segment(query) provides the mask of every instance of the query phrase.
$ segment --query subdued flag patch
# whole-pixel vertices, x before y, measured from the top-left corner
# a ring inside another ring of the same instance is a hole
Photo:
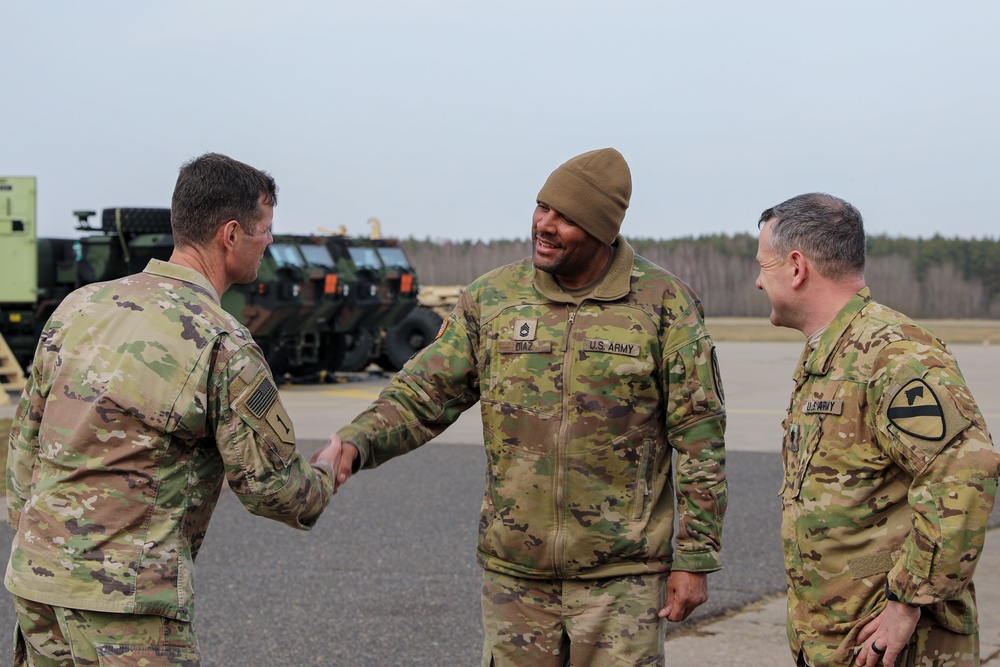
[[[945,435],[945,424],[944,413],[940,402],[929,385],[920,379],[913,379],[900,389],[889,404],[886,415],[890,423],[909,435],[928,440],[940,440]]]
[[[247,407],[253,415],[259,419],[270,409],[277,396],[277,390],[274,384],[270,380],[265,377],[258,385],[246,402]]]

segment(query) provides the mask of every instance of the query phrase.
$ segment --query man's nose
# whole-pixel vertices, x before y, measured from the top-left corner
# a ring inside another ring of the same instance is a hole
[[[555,234],[556,226],[559,214],[553,209],[548,210],[543,212],[539,212],[539,216],[536,219],[535,225],[537,230],[542,231],[548,234]]]

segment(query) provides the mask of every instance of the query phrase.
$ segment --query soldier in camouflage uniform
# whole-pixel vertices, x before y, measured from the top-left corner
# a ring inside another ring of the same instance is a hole
[[[14,655],[18,665],[197,665],[201,662],[193,627],[193,566],[224,480],[249,511],[303,529],[311,528],[331,496],[335,460],[322,451],[313,468],[297,451],[292,426],[261,353],[244,327],[219,306],[220,295],[234,283],[253,280],[270,236],[277,187],[269,175],[224,156],[209,153],[182,167],[173,197],[172,216],[176,246],[169,263],[153,259],[143,273],[78,289],[61,303],[42,333],[28,383],[18,406],[9,441],[7,481],[8,522],[17,530],[4,583],[14,595],[18,619]]]
[[[334,446],[344,442],[338,484],[359,468],[373,468],[432,439],[478,401],[488,464],[479,530],[478,561],[483,570],[484,665],[662,665],[665,619],[680,621],[708,598],[706,574],[720,568],[721,527],[727,500],[724,437],[725,413],[714,348],[704,323],[701,303],[685,283],[639,256],[618,233],[631,193],[631,176],[621,153],[609,148],[578,155],[555,170],[541,189],[533,219],[533,257],[487,273],[469,286],[433,343],[409,361],[366,412],[331,439]],[[675,496],[679,529],[674,535]]]
[[[788,584],[788,639],[799,665],[875,665],[881,657],[885,665],[978,665],[978,620],[972,579],[995,498],[1000,461],[982,416],[949,348],[928,330],[899,313],[874,302],[864,280],[865,240],[862,218],[853,205],[828,195],[809,193],[764,211],[760,219],[758,288],[765,291],[772,305],[771,323],[800,330],[808,339],[794,376],[795,387],[783,430],[782,536]]]

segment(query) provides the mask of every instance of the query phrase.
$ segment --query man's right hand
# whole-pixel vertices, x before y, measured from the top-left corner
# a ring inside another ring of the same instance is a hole
[[[353,464],[358,455],[358,449],[350,443],[343,443],[337,434],[332,434],[327,445],[313,456],[312,462],[324,461],[330,464],[335,473],[334,486],[334,494],[352,475]]]

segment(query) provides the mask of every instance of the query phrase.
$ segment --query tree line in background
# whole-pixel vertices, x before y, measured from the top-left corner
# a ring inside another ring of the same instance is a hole
[[[1000,240],[950,239],[938,236],[928,239],[891,238],[883,235],[868,237],[866,280],[876,300],[916,318],[937,319],[1000,319]],[[692,286],[704,303],[706,315],[710,317],[763,317],[770,311],[767,299],[754,285],[759,270],[756,262],[757,236],[748,234],[690,237],[668,240],[628,239],[638,254],[670,271]],[[409,239],[401,241],[423,285],[465,285],[491,269],[530,256],[531,246],[529,239],[460,242]]]

